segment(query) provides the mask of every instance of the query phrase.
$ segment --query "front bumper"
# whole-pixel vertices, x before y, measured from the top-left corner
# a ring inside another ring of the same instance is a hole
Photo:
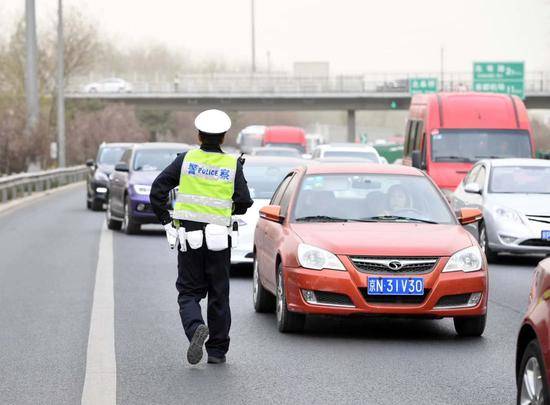
[[[102,201],[100,202],[107,203],[108,187],[107,183],[95,180],[91,180],[89,188],[89,195],[91,198],[91,200]]]
[[[253,263],[253,254],[252,247],[248,248],[243,248],[239,247],[231,249],[231,262],[232,264],[236,264]]]
[[[147,224],[158,224],[160,223],[158,219],[152,209],[149,197],[148,195],[140,195],[135,193],[130,196],[129,201],[131,212],[131,216],[133,221],[142,225]]]
[[[542,230],[550,230],[550,224],[532,221],[527,221],[527,224],[523,223],[510,223],[493,221],[492,227],[488,223],[488,242],[490,249],[496,252],[523,253],[527,254],[531,253],[550,254],[550,241],[545,241],[541,239]]]
[[[421,303],[402,304],[368,302],[367,297],[361,292],[362,288],[367,288],[368,274],[357,271],[348,258],[340,257],[348,271],[323,270],[319,271],[300,268],[284,267],[285,284],[287,296],[287,304],[290,311],[311,314],[340,315],[376,315],[422,317],[431,317],[435,318],[461,316],[477,316],[485,314],[487,310],[487,270],[469,273],[460,272],[440,273],[449,258],[441,258],[437,266],[430,274],[413,275],[424,279],[424,288],[429,291]],[[310,290],[347,295],[350,301],[350,305],[315,304],[307,303],[303,296],[302,290]],[[443,296],[452,296],[473,293],[482,293],[481,299],[477,305],[471,307],[461,306],[446,307],[436,305]],[[370,276],[381,276],[374,273]]]

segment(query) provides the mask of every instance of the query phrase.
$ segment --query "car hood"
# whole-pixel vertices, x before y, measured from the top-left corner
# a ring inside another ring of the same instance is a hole
[[[158,171],[145,171],[141,172],[141,171],[137,172],[135,171],[131,173],[130,179],[130,183],[133,184],[151,185],[160,172]]]
[[[114,170],[114,165],[104,164],[98,164],[97,167],[97,171],[99,171],[105,173],[106,175],[110,175]]]
[[[466,175],[473,165],[473,163],[453,162],[431,162],[429,170],[429,175],[440,188],[454,190]]]
[[[513,209],[521,213],[528,215],[550,215],[550,194],[523,194],[515,193],[511,194],[503,193],[492,193],[487,195],[486,204],[487,208],[497,205]]]
[[[319,247],[340,255],[406,256],[449,256],[457,251],[473,245],[472,239],[469,233],[459,225],[407,223],[326,223],[292,224],[291,228],[305,243]]]

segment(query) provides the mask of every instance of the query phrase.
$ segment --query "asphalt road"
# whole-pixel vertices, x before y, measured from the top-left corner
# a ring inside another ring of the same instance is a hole
[[[516,335],[527,301],[531,275],[537,260],[508,258],[490,268],[490,297],[488,326],[482,339],[457,338],[451,321],[309,318],[304,334],[284,335],[277,332],[273,314],[255,314],[251,302],[251,276],[248,268],[238,268],[231,280],[232,328],[228,364],[220,366],[202,364],[192,367],[184,362],[187,343],[180,325],[175,290],[176,256],[167,248],[163,232],[152,228],[144,234],[133,236],[115,233],[113,238],[115,335],[117,404],[297,403],[440,404],[512,404],[515,396],[514,365]],[[84,187],[79,186],[44,198],[0,216],[0,404],[80,404],[86,371],[86,356],[99,244],[105,214],[85,210]]]

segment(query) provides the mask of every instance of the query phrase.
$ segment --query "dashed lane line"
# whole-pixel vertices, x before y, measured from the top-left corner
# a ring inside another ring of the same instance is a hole
[[[99,246],[99,254],[97,266],[87,351],[86,370],[81,402],[82,405],[116,405],[116,363],[114,333],[114,301],[113,278],[113,233],[107,229],[105,223],[102,227]]]

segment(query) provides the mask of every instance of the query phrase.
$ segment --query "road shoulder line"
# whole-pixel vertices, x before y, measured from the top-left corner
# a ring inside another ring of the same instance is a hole
[[[101,232],[91,315],[87,352],[85,376],[81,402],[82,405],[116,405],[116,363],[114,329],[113,251],[113,233],[107,229],[104,222]]]

